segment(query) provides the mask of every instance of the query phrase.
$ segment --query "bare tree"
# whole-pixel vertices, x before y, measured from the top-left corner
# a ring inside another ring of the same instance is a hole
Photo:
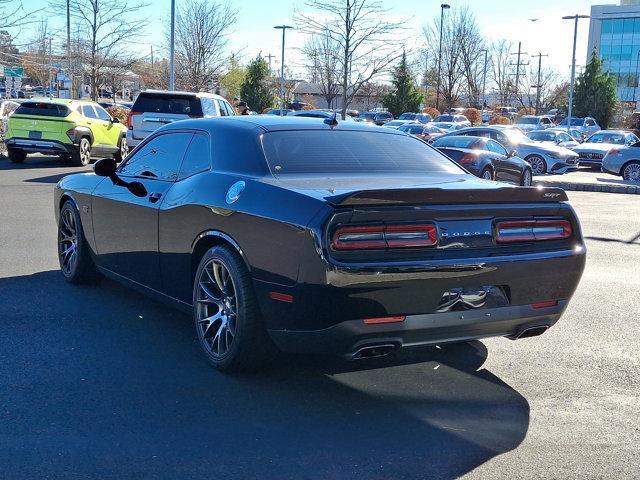
[[[23,6],[22,2],[11,0],[0,0],[0,29],[21,27],[25,25],[37,22],[38,18],[33,14],[43,9],[39,9],[31,11],[26,11]]]
[[[512,76],[513,72],[512,61],[510,54],[513,46],[511,42],[503,39],[493,43],[490,49],[491,53],[491,75],[498,99],[498,103],[504,105],[508,104],[514,85]]]
[[[105,69],[112,68],[130,57],[126,47],[131,38],[135,37],[148,22],[137,13],[147,5],[128,0],[69,0],[71,17],[75,20],[84,39],[83,44],[87,55],[82,60],[88,71],[91,99],[96,100],[98,95],[99,79]],[[67,0],[53,0],[52,5],[57,12],[66,12]]]
[[[333,103],[340,92],[340,76],[338,60],[341,52],[340,44],[332,36],[331,30],[327,28],[321,32],[312,34],[303,47],[302,52],[307,59],[306,66],[310,73],[312,82],[319,86],[320,92],[325,99],[327,108],[333,108]]]
[[[27,49],[27,53],[23,55],[23,64],[27,75],[39,85],[46,85],[50,79],[51,71],[48,52],[49,50],[49,41],[51,34],[47,19],[42,19],[38,25],[34,35],[31,39]]]
[[[468,7],[463,7],[459,12],[456,18],[457,22],[457,37],[460,41],[461,65],[461,72],[465,80],[469,106],[479,105],[480,103],[484,64],[484,58],[483,51],[485,47],[485,43],[473,14]]]
[[[189,0],[177,10],[175,33],[176,77],[179,85],[190,90],[198,91],[207,89],[222,71],[227,59],[228,36],[231,28],[237,21],[237,11],[228,4],[204,0]]]
[[[340,87],[342,91],[342,114],[345,119],[346,109],[363,85],[388,70],[402,54],[400,46],[403,39],[398,37],[405,21],[389,21],[390,11],[382,7],[381,2],[376,0],[307,0],[306,5],[312,12],[296,12],[296,20],[303,32],[311,34],[320,34],[327,32],[340,49],[340,54],[337,58],[337,66],[340,73]]]

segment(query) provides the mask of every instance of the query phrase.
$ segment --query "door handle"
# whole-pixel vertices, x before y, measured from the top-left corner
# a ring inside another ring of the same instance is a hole
[[[162,197],[162,193],[156,192],[155,193],[151,193],[149,196],[149,202],[154,203],[155,203]]]

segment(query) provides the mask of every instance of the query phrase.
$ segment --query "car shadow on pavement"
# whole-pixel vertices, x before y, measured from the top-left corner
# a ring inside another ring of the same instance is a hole
[[[28,155],[22,163],[14,163],[10,161],[5,157],[0,157],[0,170],[24,169],[35,168],[62,168],[70,166],[69,162],[66,161],[57,156]]]
[[[609,237],[593,236],[585,236],[584,238],[588,240],[600,241],[601,242],[619,243],[629,245],[640,245],[640,231],[638,234],[628,240],[618,239]]]
[[[526,398],[482,366],[488,350],[479,342],[440,348],[420,348],[381,359],[350,362],[334,358],[286,355],[265,371],[241,375],[227,375],[214,371],[202,356],[189,318],[106,279],[95,287],[70,286],[56,270],[0,279],[0,436],[3,440],[0,463],[7,478],[191,478],[202,477],[280,479],[457,478],[494,457],[517,447],[525,437],[529,422],[529,406]]]

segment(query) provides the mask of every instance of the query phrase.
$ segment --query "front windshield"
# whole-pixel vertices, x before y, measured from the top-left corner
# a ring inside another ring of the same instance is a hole
[[[580,118],[572,118],[571,121],[571,126],[582,126],[584,122],[584,119]],[[561,125],[567,126],[568,122],[568,118],[564,118],[560,124]]]
[[[531,132],[528,136],[531,140],[536,141],[555,141],[556,134],[555,132],[541,131],[537,131],[535,132]]]
[[[525,134],[518,130],[512,129],[506,129],[504,132],[507,136],[511,144],[527,143],[531,143],[531,140]]]
[[[599,132],[589,137],[586,143],[597,143],[620,144],[625,144],[625,137],[623,134],[617,133]]]
[[[522,117],[516,121],[516,124],[530,125],[534,125],[538,123],[538,118],[536,117],[530,117],[524,116]]]

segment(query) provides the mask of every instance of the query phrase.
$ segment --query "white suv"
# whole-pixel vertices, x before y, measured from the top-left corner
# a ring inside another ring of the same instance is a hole
[[[150,134],[163,125],[172,122],[189,118],[197,118],[236,115],[234,109],[223,97],[214,94],[171,91],[146,90],[140,93],[133,105],[127,117],[127,144],[131,147],[136,146]]]

